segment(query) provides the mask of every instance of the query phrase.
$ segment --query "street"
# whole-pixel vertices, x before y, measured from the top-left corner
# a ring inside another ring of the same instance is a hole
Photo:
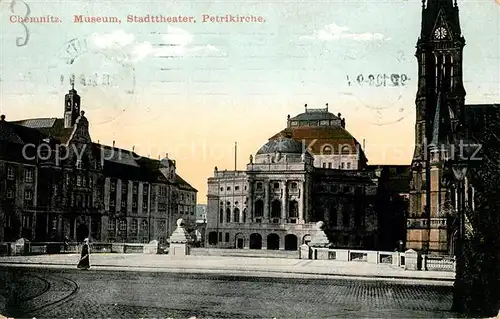
[[[7,299],[6,314],[13,317],[88,318],[188,318],[194,316],[202,318],[350,318],[358,317],[433,318],[439,317],[446,318],[455,316],[448,311],[451,305],[452,287],[399,284],[381,281],[330,279],[304,279],[226,276],[207,274],[188,274],[91,270],[87,271],[64,269],[24,268],[0,268],[0,292]]]

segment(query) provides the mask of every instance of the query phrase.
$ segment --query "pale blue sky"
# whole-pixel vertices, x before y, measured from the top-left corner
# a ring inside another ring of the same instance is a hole
[[[414,105],[417,67],[414,55],[421,20],[421,1],[255,1],[90,1],[26,1],[33,16],[56,15],[64,21],[59,24],[29,24],[30,39],[26,46],[16,47],[16,37],[24,37],[23,25],[9,23],[10,11],[7,0],[1,0],[0,47],[0,111],[10,119],[47,116],[62,117],[62,97],[69,88],[67,80],[70,73],[107,73],[115,77],[114,88],[82,86],[77,79],[76,88],[83,97],[82,105],[90,119],[92,139],[111,144],[114,139],[118,146],[130,148],[134,145],[145,155],[157,156],[168,151],[183,159],[185,164],[179,164],[187,179],[195,180],[195,187],[202,189],[214,166],[232,168],[231,151],[219,158],[209,155],[188,155],[173,151],[188,140],[195,144],[225,144],[230,151],[235,140],[241,144],[241,165],[245,164],[249,153],[255,152],[266,139],[286,125],[286,115],[301,113],[306,102],[311,107],[323,107],[327,101],[331,110],[346,117],[348,130],[359,139],[366,139],[367,145],[382,144],[389,137],[406,145],[413,141]],[[494,0],[459,1],[461,25],[466,42],[464,53],[464,80],[467,92],[467,104],[500,102],[500,5]],[[194,16],[199,21],[194,24],[143,23],[135,24],[125,22],[127,14],[178,15]],[[359,75],[403,74],[411,79],[403,86],[370,87],[367,83],[360,86],[353,80]],[[264,16],[265,23],[230,24],[201,23],[201,14],[222,15],[227,14]],[[70,67],[62,58],[66,43],[74,38],[87,39],[90,49]],[[120,17],[122,24],[74,24],[73,14]],[[368,148],[368,157],[383,162],[375,147]],[[203,156],[203,166],[195,173],[188,168]],[[18,2],[14,9],[16,14],[23,15],[26,7]],[[391,159],[385,160],[405,163],[406,159]],[[175,57],[161,59],[161,54]],[[60,80],[61,74],[65,76],[63,86]],[[346,76],[354,82],[350,87]]]

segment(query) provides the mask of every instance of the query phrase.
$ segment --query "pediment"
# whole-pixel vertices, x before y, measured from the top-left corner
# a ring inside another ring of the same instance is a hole
[[[450,27],[446,21],[446,17],[445,13],[443,9],[440,9],[440,10],[437,16],[436,21],[433,28],[431,33],[431,37],[433,41],[449,41],[453,40],[453,35],[452,31]]]

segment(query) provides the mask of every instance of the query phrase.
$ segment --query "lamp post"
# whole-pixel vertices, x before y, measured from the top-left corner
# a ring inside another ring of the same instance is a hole
[[[449,161],[457,189],[456,212],[457,210],[459,224],[456,254],[456,277],[454,285],[452,311],[461,312],[464,310],[464,297],[465,291],[464,286],[465,262],[465,212],[466,214],[465,200],[466,196],[465,183],[467,172],[474,160],[473,156],[477,148],[477,144],[472,143],[468,140],[462,139],[460,140],[459,149],[452,156],[451,160]]]

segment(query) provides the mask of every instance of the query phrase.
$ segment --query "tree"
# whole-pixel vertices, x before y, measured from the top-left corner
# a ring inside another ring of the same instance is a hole
[[[467,211],[466,215],[471,225],[471,230],[464,244],[463,256],[458,258],[464,258],[465,266],[463,276],[456,278],[454,304],[460,309],[453,309],[472,315],[482,317],[495,317],[500,309],[500,189],[499,185],[500,177],[500,119],[499,114],[494,114],[491,119],[491,125],[487,125],[485,129],[474,133],[474,140],[482,145],[480,165],[476,165],[470,169],[470,182],[474,187],[475,209]],[[457,289],[462,289],[461,293],[457,293]]]

